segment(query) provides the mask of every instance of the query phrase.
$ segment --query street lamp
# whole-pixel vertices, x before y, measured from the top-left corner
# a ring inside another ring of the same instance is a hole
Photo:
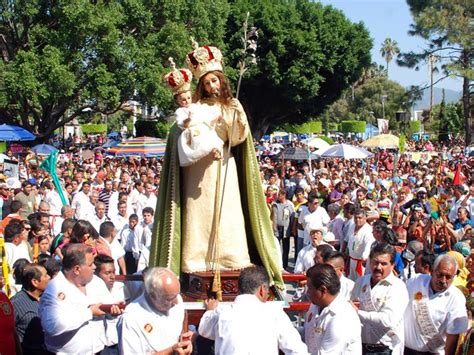
[[[381,95],[382,111],[383,111],[382,118],[385,119],[385,111],[384,104],[388,96],[386,95]]]

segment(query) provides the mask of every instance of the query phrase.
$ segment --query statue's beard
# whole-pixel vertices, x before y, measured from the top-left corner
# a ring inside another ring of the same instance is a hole
[[[210,98],[218,98],[220,95],[220,90],[216,89],[214,91],[206,93],[208,94],[206,95]]]

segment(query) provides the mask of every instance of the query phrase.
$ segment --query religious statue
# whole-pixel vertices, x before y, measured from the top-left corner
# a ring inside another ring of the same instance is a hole
[[[172,71],[164,78],[175,94],[175,101],[181,106],[178,111],[186,108],[171,129],[168,138],[157,205],[150,262],[150,266],[158,265],[170,268],[178,274],[220,270],[224,271],[239,270],[254,264],[264,265],[273,283],[281,287],[283,283],[281,273],[281,256],[274,238],[269,212],[266,206],[259,173],[259,169],[245,112],[239,101],[233,98],[229,83],[223,72],[222,55],[219,49],[211,46],[199,46],[194,42],[194,49],[186,58],[189,69],[198,82],[191,105],[185,93],[189,90],[190,74],[184,69],[177,70],[172,62]]]

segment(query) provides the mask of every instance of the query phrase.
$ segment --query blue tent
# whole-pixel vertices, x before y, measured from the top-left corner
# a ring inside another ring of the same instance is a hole
[[[48,155],[54,152],[56,152],[59,150],[53,146],[46,144],[41,144],[34,146],[32,149],[33,152],[40,155]]]
[[[35,135],[34,135],[25,129],[19,126],[3,124],[1,125],[0,126],[0,141],[27,141],[36,139]]]
[[[362,139],[365,140],[369,138],[379,134],[379,132],[378,127],[370,123],[369,122],[366,126],[365,132],[362,135]]]

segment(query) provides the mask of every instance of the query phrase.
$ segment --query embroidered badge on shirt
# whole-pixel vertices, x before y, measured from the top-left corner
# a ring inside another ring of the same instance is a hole
[[[317,333],[323,333],[324,329],[321,327],[314,327],[314,332]]]
[[[423,297],[423,296],[421,292],[416,292],[414,296],[414,299],[417,301],[421,300]]]
[[[151,324],[147,323],[148,324],[145,324],[144,328],[145,332],[150,333],[152,332],[153,328]]]
[[[6,316],[10,316],[12,312],[10,307],[8,303],[2,303],[0,307],[1,307],[2,310],[4,315]]]
[[[62,301],[63,300],[64,300],[66,296],[65,295],[64,293],[60,292],[59,292],[57,296],[58,299]]]

